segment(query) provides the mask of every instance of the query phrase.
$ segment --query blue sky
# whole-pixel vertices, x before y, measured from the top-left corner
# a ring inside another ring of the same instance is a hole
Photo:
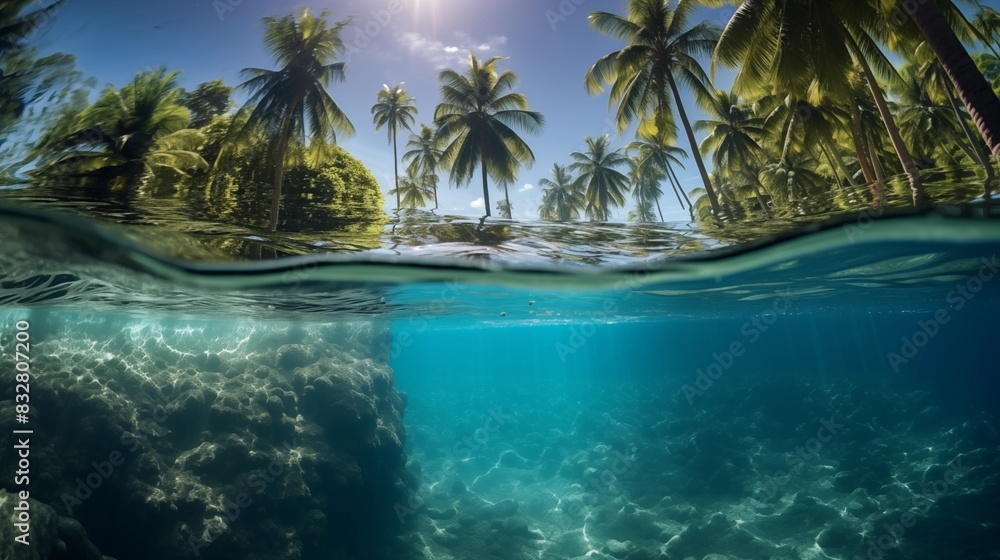
[[[101,84],[123,85],[137,72],[162,66],[181,71],[182,85],[192,90],[198,83],[222,77],[230,85],[239,84],[239,71],[246,67],[275,67],[262,46],[261,17],[287,14],[307,6],[315,12],[328,8],[334,21],[353,16],[355,24],[348,31],[347,81],[329,90],[355,125],[358,134],[340,144],[370,168],[387,192],[393,185],[392,156],[385,131],[375,133],[369,112],[382,85],[405,82],[405,88],[417,99],[418,122],[430,122],[438,97],[438,73],[443,67],[463,68],[470,48],[483,58],[494,55],[509,57],[500,68],[514,70],[523,80],[517,90],[527,95],[531,109],[546,116],[546,128],[538,135],[524,135],[537,157],[533,168],[522,170],[510,193],[516,219],[535,219],[542,189],[537,185],[555,163],[569,163],[569,152],[584,149],[583,137],[612,133],[607,96],[591,97],[584,91],[583,76],[594,60],[622,46],[590,30],[586,14],[597,9],[623,13],[625,0],[316,0],[307,4],[277,0],[71,0],[40,38],[44,50],[69,52],[78,56],[78,67]],[[452,188],[444,180],[439,190],[442,214],[482,216],[481,187],[475,182],[468,188]],[[685,221],[688,213],[680,209],[668,187],[662,203],[666,220]],[[691,160],[679,173],[687,191],[700,183]],[[700,10],[697,19],[712,19],[723,25],[733,10]],[[690,96],[684,100],[694,120],[701,117]],[[490,193],[493,206],[503,193],[494,188]],[[630,207],[617,211],[616,219],[624,219]],[[627,134],[616,142],[622,146],[631,139]],[[394,197],[387,196],[387,209],[394,205]],[[400,134],[400,155],[405,136]]]

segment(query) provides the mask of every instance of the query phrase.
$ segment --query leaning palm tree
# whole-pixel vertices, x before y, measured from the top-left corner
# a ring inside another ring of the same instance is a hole
[[[496,181],[512,182],[522,164],[529,167],[534,163],[534,153],[513,128],[520,128],[532,133],[539,131],[545,122],[540,113],[529,111],[526,96],[512,91],[519,79],[511,70],[498,73],[496,66],[504,58],[494,57],[482,62],[470,51],[469,68],[465,75],[449,68],[439,74],[442,101],[435,110],[435,123],[438,128],[437,137],[444,145],[440,164],[449,168],[451,181],[458,186],[469,185],[477,166],[481,169],[486,216],[490,216],[490,202],[487,176],[493,177]]]
[[[138,74],[129,84],[119,90],[109,85],[94,104],[77,115],[68,115],[41,138],[33,153],[39,157],[37,173],[96,178],[104,180],[115,190],[131,185],[137,185],[163,171],[184,175],[187,170],[208,167],[196,150],[204,141],[203,133],[190,128],[190,111],[179,103],[181,91],[177,84],[178,72],[168,72],[164,69]]]
[[[583,152],[574,152],[570,155],[574,161],[570,166],[570,170],[578,174],[580,184],[584,191],[585,209],[586,215],[593,221],[609,221],[613,208],[624,206],[626,194],[629,190],[629,181],[627,175],[618,169],[631,167],[631,160],[620,150],[611,150],[609,135],[597,138],[586,137],[587,150]]]
[[[584,197],[580,191],[579,184],[565,167],[555,164],[551,171],[551,178],[544,178],[539,181],[539,186],[544,187],[542,204],[539,211],[540,218],[544,220],[562,222],[579,219],[581,210],[585,205]]]
[[[277,228],[281,196],[281,187],[286,157],[290,143],[307,144],[319,150],[336,142],[338,133],[347,136],[354,135],[354,127],[339,105],[332,99],[326,89],[331,84],[345,80],[344,63],[332,61],[345,52],[345,46],[341,34],[349,22],[327,23],[328,11],[315,17],[306,8],[299,16],[267,17],[262,20],[265,27],[265,45],[279,66],[278,71],[247,67],[241,74],[248,79],[238,87],[251,94],[241,111],[247,114],[245,124],[238,132],[244,136],[264,130],[272,139],[269,155],[274,172],[269,228],[272,232]]]
[[[393,145],[395,182],[397,194],[397,209],[400,203],[397,142],[398,132],[400,128],[411,130],[411,125],[415,123],[415,115],[418,111],[414,105],[415,100],[402,89],[403,82],[391,88],[387,85],[383,85],[383,89],[377,92],[377,102],[371,109],[376,132],[384,127],[388,129],[389,142]]]
[[[912,34],[888,10],[898,9],[899,2],[882,0],[853,0],[849,2],[831,2],[824,0],[701,0],[704,4],[715,6],[727,3],[740,5],[723,32],[714,56],[714,60],[728,66],[739,67],[733,86],[734,92],[750,97],[762,91],[782,91],[817,104],[827,96],[846,103],[852,98],[851,75],[859,71],[866,82],[904,172],[908,177],[915,206],[924,204],[926,199],[919,170],[899,132],[879,79],[892,82],[899,76],[879,44],[901,47],[915,44]],[[959,48],[960,44],[946,18],[940,15],[936,2],[917,2],[921,14],[934,12],[941,27],[936,31],[950,34]],[[966,36],[972,37],[974,31],[950,0],[941,0],[955,26],[964,25]]]
[[[705,165],[699,153],[696,139],[681,98],[678,81],[697,90],[710,82],[697,59],[700,55],[710,55],[716,45],[720,31],[714,23],[704,22],[690,26],[689,21],[698,2],[691,0],[677,0],[676,7],[671,9],[672,0],[629,0],[627,17],[605,12],[594,12],[589,17],[591,26],[601,33],[626,42],[626,47],[602,57],[587,72],[585,86],[591,94],[601,93],[610,84],[610,105],[617,104],[616,121],[620,132],[638,120],[640,136],[655,136],[674,131],[673,108],[674,103],[688,140],[714,214],[718,217],[721,211]]]
[[[56,11],[70,0],[57,0],[44,7],[37,6],[37,0],[6,0],[0,6],[0,54],[4,54],[7,50],[22,47],[25,39],[35,30],[53,16]]]
[[[1000,99],[978,69],[968,52],[939,8],[934,2],[917,2],[913,8],[907,11],[940,61],[945,71],[950,78],[968,111],[994,156],[1000,160]]]
[[[402,159],[404,163],[409,162],[406,171],[409,176],[422,178],[423,182],[432,186],[434,197],[434,209],[438,208],[437,186],[438,180],[437,171],[442,155],[442,150],[434,129],[421,123],[421,129],[419,134],[411,134],[405,147],[412,148],[403,154]]]

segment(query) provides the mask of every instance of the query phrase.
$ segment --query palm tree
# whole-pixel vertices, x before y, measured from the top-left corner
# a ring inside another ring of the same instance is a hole
[[[895,79],[895,70],[871,34],[888,41],[892,34],[880,4],[874,0],[860,0],[849,2],[830,2],[823,0],[762,0],[742,3],[723,31],[714,55],[716,61],[728,66],[739,66],[733,88],[734,93],[748,95],[777,91],[787,92],[797,99],[807,99],[817,105],[826,96],[844,102],[852,96],[851,75],[859,69],[870,90],[903,169],[910,181],[914,204],[923,205],[926,200],[919,171],[899,133],[876,74]],[[718,5],[729,0],[702,0],[705,4]]]
[[[512,219],[512,206],[508,199],[498,201],[497,205],[497,209],[501,217],[507,219]]]
[[[192,168],[206,168],[207,164],[196,150],[205,140],[199,131],[189,128],[191,113],[179,101],[181,90],[177,84],[178,71],[169,73],[164,69],[139,74],[121,90],[109,86],[94,104],[78,115],[71,115],[43,137],[35,149],[35,154],[41,157],[38,165],[40,172],[102,178],[110,181],[112,188],[119,189],[128,184],[140,183],[161,171],[167,170],[182,175]]]
[[[902,80],[890,89],[898,101],[896,110],[901,132],[909,145],[913,147],[915,153],[931,158],[944,145],[954,145],[960,147],[973,162],[983,164],[983,159],[977,151],[975,145],[968,145],[959,138],[963,116],[961,112],[954,112],[959,107],[949,108],[933,98],[929,81],[924,79],[919,69],[910,63],[900,70]],[[949,80],[942,89],[951,89],[951,84]],[[966,139],[976,143],[978,138],[972,137]],[[992,171],[987,160],[986,167]],[[935,58],[932,67],[937,67]]]
[[[442,101],[436,108],[434,122],[438,126],[437,137],[444,146],[440,163],[450,166],[451,182],[462,187],[469,184],[478,165],[482,173],[483,193],[487,218],[491,215],[487,175],[495,180],[512,182],[521,165],[530,167],[534,162],[534,153],[513,128],[520,128],[532,133],[539,131],[545,122],[540,113],[529,111],[526,96],[512,91],[519,78],[511,71],[497,72],[496,65],[504,58],[494,57],[481,63],[471,51],[469,67],[466,75],[450,69],[443,70],[439,76]]]
[[[907,11],[938,58],[983,137],[996,158],[1000,159],[1000,102],[996,93],[980,72],[966,49],[935,2],[916,2]]]
[[[987,41],[1000,48],[1000,12],[996,11],[995,9],[980,5],[978,10],[973,20],[973,25],[982,35]]]
[[[38,27],[54,15],[57,10],[70,0],[58,0],[45,7],[37,8],[32,11],[22,14],[25,10],[37,3],[37,0],[6,0],[0,10],[0,54],[4,54],[7,50],[21,47],[25,39]]]
[[[415,123],[415,115],[418,111],[414,105],[415,101],[402,88],[403,82],[391,88],[387,85],[383,85],[383,89],[377,92],[377,102],[371,109],[376,132],[384,127],[388,127],[389,142],[393,144],[394,162],[394,169],[397,199],[397,209],[400,203],[397,144],[397,138],[399,129],[413,130],[409,127]]]
[[[672,0],[629,0],[627,17],[604,12],[595,12],[589,15],[591,26],[598,32],[626,42],[626,48],[605,55],[588,70],[585,83],[588,93],[597,94],[610,84],[610,105],[617,104],[616,122],[621,133],[634,121],[638,121],[640,136],[655,136],[675,130],[672,104],[675,104],[700,174],[714,214],[720,216],[718,199],[698,149],[696,140],[679,92],[678,81],[696,89],[703,88],[709,81],[696,57],[712,53],[719,36],[719,28],[714,23],[704,22],[689,27],[689,20],[698,3],[693,0],[678,0],[675,8],[671,9]]]
[[[402,159],[404,163],[408,162],[407,174],[412,177],[422,177],[425,184],[432,186],[434,196],[434,209],[438,208],[437,186],[438,180],[437,171],[442,155],[442,150],[435,129],[421,123],[421,129],[419,135],[411,134],[405,147],[412,148],[403,154]]]
[[[423,182],[421,177],[415,177],[409,174],[397,182],[399,186],[389,191],[390,195],[395,194],[401,203],[397,208],[408,208],[413,209],[426,206],[428,200],[433,194],[433,190]]]
[[[664,138],[661,136],[652,138],[641,138],[629,144],[626,149],[626,154],[632,156],[637,179],[642,180],[647,174],[655,177],[658,184],[664,177],[670,182],[675,195],[682,209],[688,208],[694,220],[693,208],[676,177],[673,166],[685,167],[680,161],[680,157],[687,157],[687,153],[675,146],[669,145]],[[660,208],[659,195],[655,199],[656,208],[662,220],[662,212]]]
[[[246,123],[239,132],[245,136],[261,129],[273,137],[269,157],[274,167],[274,177],[269,227],[272,232],[277,228],[284,166],[290,143],[308,144],[316,148],[336,143],[338,133],[347,136],[354,135],[354,127],[339,105],[332,99],[326,89],[329,85],[345,80],[344,63],[332,61],[346,50],[341,34],[349,22],[327,23],[328,11],[323,11],[317,18],[304,9],[299,16],[267,17],[262,20],[265,26],[265,45],[279,66],[278,71],[247,67],[241,74],[248,79],[238,87],[249,92],[250,96],[240,112],[247,113]]]
[[[761,165],[761,157],[763,150],[757,140],[765,135],[763,119],[755,115],[750,108],[742,105],[738,96],[722,91],[716,91],[714,95],[707,95],[700,98],[702,107],[709,118],[695,123],[695,130],[710,132],[699,147],[703,154],[712,153],[713,163],[716,170],[725,170],[732,174],[741,175],[752,187],[760,206],[768,216],[772,215],[759,189],[756,169]]]
[[[606,135],[595,139],[588,136],[585,140],[587,147],[587,152],[574,152],[570,155],[574,161],[570,166],[570,170],[578,174],[580,185],[584,189],[585,213],[592,221],[609,221],[613,208],[623,206],[625,202],[625,195],[629,190],[628,176],[617,169],[631,166],[630,160],[619,150],[610,150],[610,137]]]
[[[544,187],[542,204],[539,213],[541,219],[545,220],[562,222],[579,219],[581,210],[585,204],[584,197],[580,191],[579,182],[573,178],[565,167],[555,164],[551,171],[551,178],[544,178],[539,181],[539,186]]]
[[[634,222],[652,222],[656,221],[656,215],[654,212],[652,201],[645,199],[637,199],[636,208],[628,213],[628,220]],[[661,215],[660,219],[661,223],[663,220]]]
[[[629,214],[629,221],[642,221],[649,222],[656,221],[656,214],[658,214],[660,223],[664,221],[662,211],[659,207],[659,201],[663,193],[660,184],[664,172],[648,172],[640,175],[635,165],[629,174],[629,180],[634,187],[632,192],[637,204],[636,210]],[[652,212],[655,204],[656,213]]]

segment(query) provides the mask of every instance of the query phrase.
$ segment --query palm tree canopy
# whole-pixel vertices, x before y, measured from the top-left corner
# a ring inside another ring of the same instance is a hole
[[[407,173],[415,177],[427,175],[434,175],[438,169],[442,154],[441,144],[434,128],[421,123],[419,134],[411,134],[406,145],[410,149],[403,154],[402,159],[404,163],[408,162]]]
[[[584,208],[585,202],[579,183],[565,167],[555,164],[551,171],[551,178],[544,178],[539,181],[539,186],[544,187],[542,204],[539,211],[540,219],[551,221],[567,221],[579,219],[580,215],[580,210]]]
[[[625,195],[629,190],[629,181],[627,175],[618,169],[630,167],[632,161],[619,150],[611,150],[609,135],[596,138],[586,137],[587,150],[583,152],[574,152],[570,155],[574,161],[569,168],[578,174],[580,183],[584,189],[585,211],[592,221],[609,221],[613,208],[623,206],[625,202]]]
[[[167,168],[182,174],[188,169],[208,167],[206,163],[195,150],[205,141],[200,131],[188,129],[191,113],[178,101],[182,90],[177,85],[178,72],[168,72],[162,68],[155,71],[139,73],[130,83],[120,89],[108,86],[95,103],[78,115],[71,115],[68,122],[58,123],[39,143],[35,152],[43,156],[38,167],[73,165],[75,169],[85,173],[111,168],[148,173]]]
[[[709,118],[695,123],[696,130],[709,132],[699,147],[704,155],[711,153],[714,166],[718,169],[738,170],[758,163],[763,149],[757,141],[765,135],[764,120],[754,114],[751,108],[740,103],[739,97],[728,92],[716,91],[714,95],[701,97],[701,106]]]
[[[482,62],[471,52],[469,66],[465,75],[449,68],[439,74],[442,101],[436,108],[434,120],[438,127],[437,136],[444,147],[441,156],[441,164],[450,165],[451,182],[464,186],[470,182],[477,166],[485,164],[488,175],[497,181],[513,181],[520,165],[531,166],[535,160],[533,152],[514,129],[520,128],[532,133],[538,132],[544,124],[544,118],[540,113],[529,111],[526,96],[512,91],[518,82],[517,76],[511,71],[498,72],[496,66],[504,58],[494,57]]]
[[[415,116],[417,112],[414,99],[402,88],[402,83],[391,88],[386,84],[377,94],[377,102],[371,109],[376,132],[387,126],[390,130],[389,140],[390,144],[400,128],[411,130],[411,125],[415,124]]]
[[[591,26],[600,33],[626,42],[626,48],[604,55],[588,71],[585,78],[585,87],[590,94],[599,94],[610,84],[609,108],[617,106],[615,117],[619,133],[638,120],[640,135],[670,135],[670,141],[676,133],[671,106],[672,94],[668,76],[697,89],[710,81],[696,58],[713,52],[721,29],[712,21],[690,25],[690,20],[697,3],[690,0],[679,0],[673,10],[669,0],[630,0],[627,16],[598,11],[589,15]]]
[[[352,136],[356,129],[341,108],[330,96],[326,88],[345,79],[344,62],[332,62],[346,50],[341,34],[350,20],[331,24],[327,22],[328,12],[324,11],[318,16],[313,16],[306,8],[297,19],[294,15],[262,18],[265,28],[265,46],[279,66],[278,70],[247,68],[241,71],[246,80],[238,87],[248,92],[250,96],[243,110],[249,113],[243,132],[259,129],[275,135],[283,125],[290,127],[292,139],[298,142],[322,145],[336,143],[338,133],[344,136]],[[290,122],[284,123],[287,114]]]

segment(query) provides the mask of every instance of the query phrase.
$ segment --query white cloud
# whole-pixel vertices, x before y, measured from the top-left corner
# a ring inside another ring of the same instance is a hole
[[[521,187],[517,192],[521,193],[533,190],[534,188],[533,184],[528,183]]]
[[[497,36],[489,37],[486,42],[473,40],[468,34],[459,31],[454,33],[455,42],[447,43],[426,37],[414,32],[405,32],[397,36],[398,42],[412,55],[430,62],[438,70],[450,67],[461,67],[467,64],[469,51],[477,51],[481,53],[496,54],[488,52],[506,44],[507,40],[505,36]]]
[[[470,203],[470,207],[480,209],[484,209],[485,207],[485,202],[483,197],[480,197]]]

